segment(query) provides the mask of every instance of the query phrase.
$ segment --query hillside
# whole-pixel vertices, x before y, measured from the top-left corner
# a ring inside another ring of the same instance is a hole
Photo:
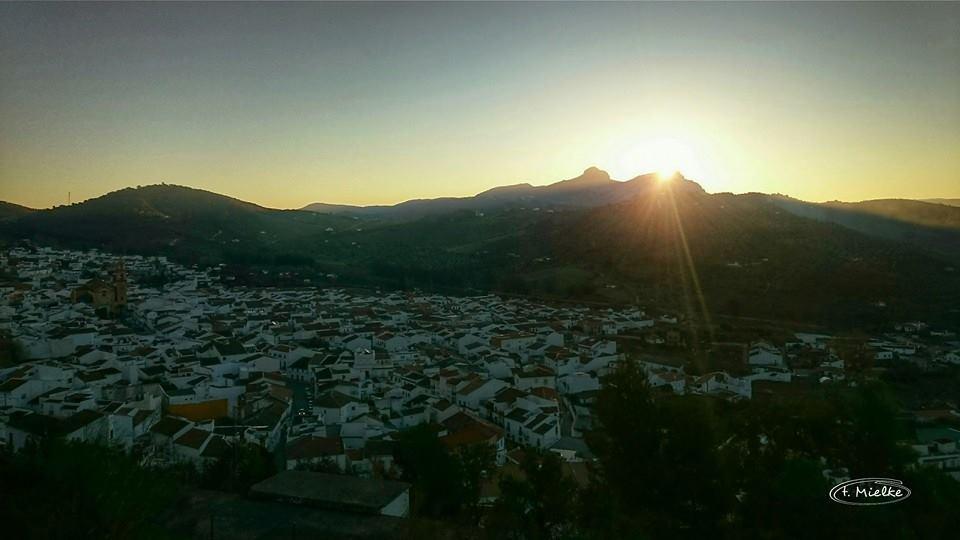
[[[781,319],[814,320],[849,326],[887,316],[937,312],[946,313],[960,302],[960,277],[946,257],[905,243],[867,236],[842,226],[810,220],[785,211],[765,195],[706,194],[693,183],[673,183],[659,192],[624,203],[590,211],[567,225],[542,228],[536,236],[549,238],[553,256],[565,264],[580,267],[601,278],[597,283],[633,288],[632,294],[684,307],[694,314],[701,309],[697,280],[709,311],[735,315],[767,316]]]
[[[345,214],[359,211],[365,207],[350,205],[331,204],[323,203],[312,203],[302,208],[302,210],[319,213],[334,214]]]
[[[960,209],[954,206],[902,199],[878,199],[853,203],[839,202],[831,202],[822,204],[830,208],[842,210],[853,213],[857,213],[885,218],[927,227],[954,229],[960,229]]]
[[[344,228],[352,224],[352,220],[307,212],[269,209],[211,192],[173,185],[154,185],[138,188],[127,188],[76,204],[28,213],[4,224],[0,229],[7,238],[30,238],[38,241],[73,247],[97,247],[129,253],[163,253],[201,261],[227,258],[240,254],[296,253],[296,241],[306,236],[320,233],[328,227]]]
[[[0,201],[0,221],[15,219],[34,211],[33,209],[23,206],[3,201]]]
[[[927,202],[927,203],[944,205],[949,206],[960,207],[960,198],[936,198],[934,199],[926,199],[921,202]]]
[[[812,203],[779,196],[771,197],[771,201],[791,213],[824,222],[834,223],[876,237],[910,243],[917,247],[928,249],[949,257],[960,264],[960,207],[956,207],[911,200],[897,199],[871,200],[853,203],[838,202]]]
[[[642,301],[649,304],[676,306],[699,318],[701,310],[700,292],[709,313],[820,322],[840,326],[855,326],[894,317],[936,313],[949,318],[949,310],[960,302],[960,273],[954,272],[948,256],[907,243],[872,237],[837,224],[808,219],[784,210],[773,198],[765,195],[706,194],[695,182],[679,179],[664,185],[657,185],[627,201],[590,209],[508,209],[482,214],[462,211],[348,233],[326,241],[325,248],[353,270],[396,286],[441,286],[471,290],[493,289],[510,292],[580,300]],[[690,267],[695,269],[700,289],[699,294]]]
[[[28,213],[0,223],[0,232],[6,239],[27,238],[43,243],[74,247],[96,247],[120,252],[164,254],[192,263],[232,263],[240,276],[262,275],[252,270],[277,266],[296,266],[301,277],[337,276],[337,283],[389,287],[422,287],[469,294],[491,290],[577,300],[636,301],[679,309],[700,317],[703,304],[711,315],[754,316],[857,326],[889,317],[946,316],[960,304],[960,272],[956,272],[957,229],[953,228],[954,208],[911,201],[818,205],[766,194],[708,194],[696,183],[679,177],[663,184],[648,176],[618,183],[595,169],[582,176],[548,186],[517,185],[494,189],[474,197],[490,206],[433,210],[418,219],[360,219],[356,216],[270,209],[209,192],[166,185],[121,190],[80,204]]]

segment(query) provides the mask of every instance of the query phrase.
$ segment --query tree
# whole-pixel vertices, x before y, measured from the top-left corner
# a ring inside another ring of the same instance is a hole
[[[150,520],[171,504],[176,496],[179,487],[173,477],[155,469],[141,467],[136,460],[119,450],[92,444],[50,439],[12,455],[0,455],[0,520],[4,525],[4,536],[10,538],[59,538],[134,539],[155,537],[159,534]]]
[[[592,526],[610,531],[626,529],[637,531],[646,517],[642,511],[648,498],[644,493],[656,466],[655,456],[659,455],[660,421],[645,374],[635,362],[622,362],[613,373],[605,377],[594,406],[594,411],[598,429],[588,435],[588,441],[598,458],[598,467],[595,474],[596,490],[606,492],[611,502],[619,511],[609,516],[615,522],[605,523],[592,522]]]
[[[18,364],[26,360],[25,352],[21,343],[12,337],[9,331],[0,331],[0,367]]]
[[[474,525],[479,517],[479,501],[482,481],[494,466],[495,452],[492,446],[483,444],[465,446],[452,453],[437,436],[438,430],[436,425],[425,424],[400,432],[394,451],[395,460],[402,470],[401,479],[412,483],[416,513],[422,516],[455,518]]]
[[[852,474],[875,475],[875,471],[885,471],[889,474],[902,472],[910,456],[896,442],[904,438],[905,433],[896,417],[898,408],[892,396],[881,383],[863,385],[852,398],[847,413],[852,428],[849,432],[850,442],[848,459]]]
[[[574,482],[563,474],[562,463],[558,455],[552,452],[534,451],[528,454],[522,465],[522,478],[506,475],[500,481],[500,496],[487,523],[488,532],[493,537],[532,540],[545,540],[561,538],[571,533],[574,526],[577,498],[577,488]]]
[[[251,486],[277,473],[276,466],[272,455],[260,445],[243,442],[235,442],[223,455],[203,470],[198,483],[204,488],[246,494]]]
[[[735,503],[734,475],[725,459],[724,443],[729,437],[730,430],[721,404],[707,398],[663,396],[655,399],[642,370],[635,362],[624,362],[606,379],[594,405],[599,428],[588,437],[598,458],[597,485],[590,489],[600,493],[607,492],[617,512],[607,515],[613,522],[599,523],[595,517],[590,517],[591,524],[617,536],[632,537],[642,534],[660,536],[683,530],[694,536],[712,534],[722,528]]]
[[[394,456],[402,471],[401,479],[413,484],[414,506],[417,513],[430,517],[456,516],[467,501],[467,497],[460,465],[439,440],[434,426],[424,424],[404,431],[399,435]]]
[[[475,524],[479,518],[479,505],[482,485],[483,481],[494,468],[495,462],[495,450],[493,446],[486,444],[475,444],[460,448],[454,455],[458,465],[463,485],[463,510],[471,523]]]

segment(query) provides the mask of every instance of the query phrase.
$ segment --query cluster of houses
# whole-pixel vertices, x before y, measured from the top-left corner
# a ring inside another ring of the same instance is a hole
[[[16,451],[37,437],[54,436],[113,444],[134,450],[152,463],[191,462],[200,467],[223,456],[237,442],[256,443],[283,456],[289,469],[324,465],[362,475],[392,468],[393,442],[398,431],[422,424],[437,425],[437,437],[451,449],[486,443],[495,448],[498,464],[506,460],[507,443],[549,449],[577,435],[574,405],[588,402],[600,387],[600,378],[625,357],[604,333],[654,326],[641,309],[599,313],[583,308],[558,308],[489,296],[461,298],[416,293],[354,294],[335,289],[250,289],[223,285],[215,269],[187,269],[161,257],[115,256],[105,253],[16,248],[0,256],[0,329],[10,335],[17,351],[17,362],[0,367],[0,443]],[[155,286],[157,275],[173,277]]]
[[[0,254],[0,330],[12,337],[17,362],[0,366],[0,443],[15,451],[37,438],[55,436],[133,448],[150,463],[187,462],[200,467],[227,454],[241,442],[260,445],[284,459],[288,469],[307,469],[367,476],[390,475],[397,432],[428,423],[451,451],[478,444],[491,445],[500,466],[508,462],[511,448],[532,447],[558,452],[569,462],[584,461],[590,454],[581,437],[591,425],[591,408],[604,376],[626,359],[625,346],[684,350],[683,322],[668,316],[649,316],[640,308],[608,309],[550,305],[495,296],[455,297],[415,292],[367,293],[315,288],[248,288],[225,285],[217,269],[186,268],[160,257],[118,256],[92,251],[12,248]],[[675,355],[630,354],[645,370],[652,386],[671,393],[708,395],[723,399],[750,399],[774,385],[813,379],[818,383],[844,380],[845,364],[829,349],[830,336],[799,333],[788,343],[716,344],[716,357],[730,356],[731,361],[696,375]],[[877,355],[890,348],[898,355],[910,355],[904,342],[875,344]],[[956,352],[947,351],[943,361],[956,362]]]

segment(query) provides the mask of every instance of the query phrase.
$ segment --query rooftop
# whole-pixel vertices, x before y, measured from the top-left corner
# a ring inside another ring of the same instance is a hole
[[[376,479],[365,479],[349,476],[302,471],[284,471],[253,486],[250,492],[252,496],[280,501],[295,502],[314,507],[375,514],[402,494],[410,489],[410,485],[406,483]]]

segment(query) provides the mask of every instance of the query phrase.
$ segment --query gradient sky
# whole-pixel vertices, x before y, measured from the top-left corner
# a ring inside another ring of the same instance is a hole
[[[0,199],[40,208],[84,199],[129,186],[164,182],[194,186],[274,207],[299,207],[314,201],[359,204],[393,203],[412,198],[471,195],[493,186],[522,182],[544,184],[575,176],[593,164],[621,179],[674,165],[712,192],[780,192],[807,200],[960,197],[960,4],[319,4],[4,4],[0,5]]]

